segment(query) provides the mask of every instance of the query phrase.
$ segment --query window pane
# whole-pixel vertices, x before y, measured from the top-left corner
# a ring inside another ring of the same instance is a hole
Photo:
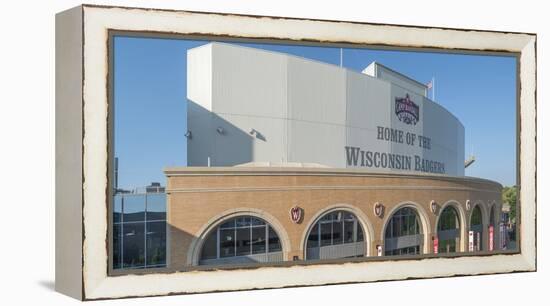
[[[228,257],[235,256],[235,230],[233,229],[220,229],[220,257]]]
[[[166,220],[166,194],[162,193],[156,194],[147,194],[147,221],[160,220]]]
[[[147,234],[147,239],[146,243],[147,251],[147,265],[166,265],[166,221],[157,221],[155,222],[147,222],[146,226]]]
[[[121,222],[122,212],[122,195],[120,194],[118,194],[114,196],[113,218],[113,222],[116,223]]]
[[[144,223],[133,223],[129,224],[123,224],[123,268],[136,267],[140,267],[144,266],[145,262],[145,244],[144,234],[145,228]]]
[[[252,252],[253,254],[264,253],[266,252],[266,228],[265,226],[261,226],[259,227],[253,227],[252,230]]]
[[[313,228],[312,228],[308,237],[307,248],[311,248],[318,247],[319,245],[319,238],[318,231],[319,225],[317,224],[319,223],[315,224]]]
[[[201,259],[213,259],[217,258],[217,231],[215,228],[209,235],[205,241],[203,245],[201,256]]]
[[[409,216],[408,225],[409,226],[408,231],[408,235],[413,235],[417,234],[416,227],[417,222],[416,221],[416,215],[414,214]]]
[[[121,225],[116,224],[114,225],[113,226],[113,269],[116,269],[121,268],[121,246],[122,248],[120,236],[121,234]]]
[[[364,241],[364,234],[360,223],[358,221],[357,224],[357,240],[355,241]]]
[[[347,243],[352,243],[354,239],[354,234],[353,236],[354,230],[354,222],[352,221],[346,221],[344,224],[344,242]]]
[[[393,232],[392,234],[393,226],[393,219],[394,218],[390,219],[386,228],[385,237],[385,238],[389,238],[393,237]]]
[[[321,246],[326,246],[331,245],[332,237],[332,223],[322,223],[320,224],[321,228]]]
[[[392,236],[390,237],[396,237],[401,236],[401,224],[400,219],[402,219],[398,216],[392,218]]]
[[[251,244],[250,237],[251,233],[250,231],[250,227],[242,227],[237,229],[237,236],[236,240],[237,250],[236,249],[237,255],[249,255],[251,252]]]
[[[274,230],[270,227],[269,228],[269,252],[277,252],[282,250],[281,243],[280,245],[280,240],[278,236]]]
[[[135,221],[145,221],[145,195],[129,195],[127,194],[123,196],[124,222]]]
[[[333,223],[333,240],[332,244],[341,244],[343,241],[343,225],[342,221],[338,221]]]
[[[482,223],[481,219],[481,210],[479,206],[476,206],[472,214],[471,223],[473,225],[478,225]]]
[[[235,219],[233,219],[231,220],[226,222],[221,225],[220,224],[220,228],[234,228],[235,226]]]
[[[405,236],[405,235],[409,235],[409,224],[411,223],[410,220],[410,216],[406,215],[402,215],[404,216],[401,216],[401,234]]]
[[[236,226],[239,227],[249,227],[251,223],[251,218],[249,217],[238,217],[240,218],[236,218]]]
[[[261,225],[265,225],[265,222],[263,220],[256,218],[251,218],[251,224],[252,226]]]
[[[344,220],[352,221],[355,220],[355,216],[352,214],[348,212],[344,212]]]

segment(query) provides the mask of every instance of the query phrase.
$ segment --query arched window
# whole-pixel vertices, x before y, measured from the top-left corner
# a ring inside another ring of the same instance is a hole
[[[494,208],[495,206],[494,204],[491,208],[489,220],[488,234],[489,236],[488,242],[489,246],[488,247],[490,251],[492,251],[496,248],[494,248],[495,244],[495,238],[494,240],[495,234],[495,229],[496,231],[495,224],[495,212]]]
[[[306,259],[329,259],[353,257],[359,257],[364,256],[365,252],[364,239],[364,234],[360,223],[354,214],[346,211],[335,211],[326,214],[318,220],[310,230],[307,241],[306,254]]]
[[[272,227],[262,219],[250,216],[239,216],[226,221],[218,226],[209,233],[203,244],[199,265],[218,264],[242,263],[259,262],[273,262],[282,261],[283,257],[281,243],[278,235]]]
[[[482,214],[481,209],[479,205],[477,205],[472,212],[470,223],[470,235],[473,240],[473,250],[478,251],[483,250],[482,244],[483,234],[483,227]]]
[[[441,213],[438,222],[437,232],[438,242],[438,253],[450,253],[459,251],[460,239],[460,223],[457,210],[451,206],[447,206]]]
[[[417,213],[416,209],[409,207],[403,207],[393,214],[386,225],[384,246],[385,250],[384,254],[387,256],[411,254],[422,254],[423,235],[421,233],[421,222]]]

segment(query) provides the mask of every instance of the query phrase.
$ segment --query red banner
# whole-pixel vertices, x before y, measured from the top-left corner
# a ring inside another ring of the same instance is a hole
[[[489,227],[489,251],[493,251],[494,249],[494,227],[495,226],[491,225]]]

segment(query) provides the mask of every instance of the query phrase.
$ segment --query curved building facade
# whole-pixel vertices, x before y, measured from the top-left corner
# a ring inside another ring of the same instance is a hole
[[[230,166],[252,162],[291,163],[316,163],[336,168],[359,168],[379,172],[421,172],[464,176],[464,127],[458,119],[443,107],[427,98],[425,85],[377,63],[372,63],[360,73],[337,66],[285,54],[227,44],[212,43],[187,51],[188,128],[191,136],[187,142],[189,166]]]
[[[184,269],[190,266],[323,260],[377,256],[392,256],[489,251],[499,250],[500,239],[496,220],[500,220],[502,185],[492,181],[464,176],[464,127],[454,115],[426,97],[427,86],[374,62],[360,73],[335,66],[285,54],[226,44],[211,43],[187,51],[188,129],[187,133],[188,167],[167,168],[167,266],[171,269]]]
[[[462,178],[423,174],[408,175],[396,174],[376,174],[354,169],[254,167],[183,167],[164,170],[168,178],[167,193],[170,255],[167,266],[176,269],[199,265],[219,265],[231,263],[259,263],[300,260],[322,260],[371,256],[415,255],[439,253],[453,253],[497,250],[500,239],[492,220],[499,220],[501,185],[491,181],[474,178]]]

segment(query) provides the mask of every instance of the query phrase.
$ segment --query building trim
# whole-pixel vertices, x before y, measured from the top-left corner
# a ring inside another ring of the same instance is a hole
[[[501,184],[495,181],[481,178],[464,176],[453,176],[442,174],[427,173],[417,172],[413,173],[407,172],[394,173],[378,172],[373,172],[369,170],[350,168],[329,168],[295,167],[170,167],[163,170],[167,177],[175,177],[182,176],[186,177],[201,176],[337,176],[386,178],[415,179],[431,179],[439,181],[479,183],[491,184],[502,188]]]
[[[500,192],[490,189],[455,187],[427,186],[411,186],[389,185],[364,186],[352,185],[339,185],[311,186],[305,185],[303,186],[290,186],[268,187],[237,187],[215,188],[170,188],[166,189],[166,193],[200,193],[223,192],[243,192],[266,191],[288,191],[311,190],[427,190],[450,191],[480,192],[484,192],[500,194]]]

